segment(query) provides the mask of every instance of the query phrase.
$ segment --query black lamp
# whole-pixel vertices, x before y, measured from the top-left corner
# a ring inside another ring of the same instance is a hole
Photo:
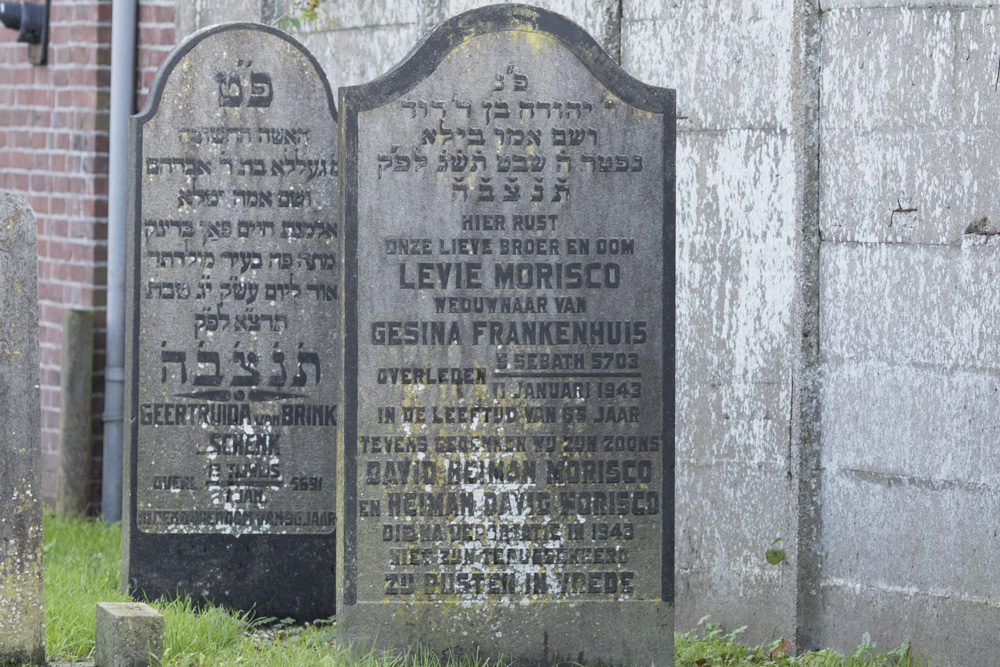
[[[18,41],[27,43],[29,47],[29,58],[33,64],[45,64],[47,59],[49,0],[43,4],[32,2],[0,2],[0,21],[5,27],[19,31]]]

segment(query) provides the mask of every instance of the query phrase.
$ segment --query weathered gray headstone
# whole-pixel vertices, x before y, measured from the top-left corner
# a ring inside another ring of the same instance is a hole
[[[169,55],[157,74],[145,110],[131,120],[132,169],[129,300],[126,421],[131,427],[127,450],[123,581],[128,590],[152,596],[186,594],[262,614],[312,619],[332,615],[334,607],[335,450],[340,392],[339,257],[336,148],[337,118],[331,89],[316,60],[297,41],[271,27],[229,23],[194,33]]]
[[[673,601],[674,93],[633,80],[580,28],[556,13],[507,3],[469,12],[441,24],[406,60],[378,81],[341,90],[345,274],[345,400],[338,547],[338,621],[348,640],[402,649],[419,643],[439,652],[473,652],[536,663],[672,664]]]
[[[3,322],[0,332],[0,429],[5,435],[0,441],[0,664],[40,663],[44,662],[41,465],[36,221],[32,211],[24,200],[8,192],[0,192],[0,312]]]

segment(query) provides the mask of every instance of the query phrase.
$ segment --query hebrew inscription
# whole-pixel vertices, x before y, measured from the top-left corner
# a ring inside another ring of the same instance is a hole
[[[333,532],[335,519],[335,439],[340,416],[336,391],[340,368],[337,337],[340,303],[340,232],[337,221],[336,118],[328,88],[299,52],[274,37],[247,32],[251,39],[226,40],[227,48],[185,56],[170,72],[158,110],[141,127],[141,158],[136,165],[140,184],[133,240],[136,280],[132,292],[135,316],[137,397],[132,417],[136,431],[136,526],[149,533],[320,534]],[[264,49],[255,40],[269,41]]]

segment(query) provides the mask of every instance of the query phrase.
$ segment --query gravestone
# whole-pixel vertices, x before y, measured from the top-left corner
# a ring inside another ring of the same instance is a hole
[[[130,437],[125,466],[127,497],[122,581],[130,592],[152,596],[185,594],[261,614],[311,619],[332,616],[334,605],[335,456],[340,378],[339,251],[336,145],[337,117],[331,89],[318,63],[298,42],[276,29],[252,24],[224,24],[195,33],[172,51],[158,71],[145,109],[131,120],[130,263],[126,408]]]
[[[507,3],[462,14],[442,24],[402,63],[373,83],[341,89],[345,278],[345,397],[338,550],[338,622],[347,640],[403,650],[417,644],[454,655],[473,652],[531,663],[673,664],[674,92],[638,83],[617,66],[581,28],[555,13]]]
[[[24,200],[8,192],[0,192],[0,309],[4,323],[0,337],[0,417],[4,435],[0,443],[0,664],[44,663],[41,466],[36,224],[32,211]]]

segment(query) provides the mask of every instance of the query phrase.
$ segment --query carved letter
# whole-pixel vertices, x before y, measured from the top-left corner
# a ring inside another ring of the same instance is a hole
[[[273,91],[271,77],[265,73],[252,72],[250,75],[251,89],[251,94],[248,103],[248,107],[269,107],[273,99]]]
[[[181,383],[186,383],[186,353],[182,351],[173,351],[165,349],[166,341],[161,342],[161,361],[162,365],[161,383],[166,384],[168,374],[167,363],[181,363]]]
[[[234,73],[229,73],[228,76],[224,73],[220,72],[216,74],[216,80],[219,85],[219,107],[238,107],[242,102],[243,93],[239,76]]]

